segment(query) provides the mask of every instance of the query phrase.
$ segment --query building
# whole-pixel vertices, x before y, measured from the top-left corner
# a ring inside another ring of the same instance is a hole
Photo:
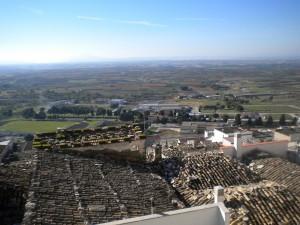
[[[224,189],[218,186],[214,188],[214,203],[205,205],[188,208],[171,211],[166,212],[159,214],[155,214],[139,217],[106,223],[101,225],[124,225],[122,224],[131,225],[167,225],[171,224],[176,225],[193,225],[197,223],[197,221],[201,221],[201,225],[229,225],[230,215],[229,210],[225,206],[223,202],[224,200]]]
[[[255,131],[247,130],[243,130],[239,128],[231,127],[226,127],[222,128],[216,128],[212,131],[205,131],[205,138],[214,142],[221,143],[220,151],[224,153],[225,155],[236,158],[241,158],[245,155],[255,150],[259,150],[270,153],[275,156],[282,157],[286,158],[288,147],[289,141],[284,139],[276,139],[272,132],[268,130],[253,130]]]
[[[277,129],[274,134],[276,139],[281,140],[288,140],[290,142],[299,142],[300,140],[300,127],[287,127],[285,128]]]
[[[154,103],[150,103],[148,104],[139,104],[138,108],[137,108],[138,110],[147,111],[152,111],[157,112],[164,111],[166,112],[178,110],[181,110],[186,107],[181,105],[176,104],[172,104]]]
[[[112,99],[108,102],[113,105],[115,104],[116,105],[123,105],[127,104],[127,101],[123,99]]]
[[[230,141],[231,138],[233,142],[234,133],[241,132],[243,131],[245,135],[247,135],[245,134],[251,135],[251,133],[244,132],[242,129],[235,127],[223,127],[219,128],[215,128],[212,130],[206,130],[204,133],[204,137],[212,141],[212,142],[216,142],[220,143]]]

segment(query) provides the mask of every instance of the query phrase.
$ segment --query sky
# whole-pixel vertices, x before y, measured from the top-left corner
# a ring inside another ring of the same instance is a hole
[[[300,0],[294,0],[0,0],[0,64],[69,62],[138,59],[288,59],[300,57]]]

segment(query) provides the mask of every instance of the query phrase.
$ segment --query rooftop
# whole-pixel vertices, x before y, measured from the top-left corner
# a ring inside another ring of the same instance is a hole
[[[76,157],[63,154],[50,153],[42,151],[38,151],[35,156],[36,160],[34,168],[36,168],[30,190],[32,193],[27,200],[25,216],[23,222],[24,225],[30,225],[51,222],[51,224],[76,224],[76,225],[101,223],[146,215],[153,213],[159,213],[176,209],[176,206],[171,202],[177,200],[173,190],[169,188],[168,184],[158,176],[154,174],[145,166],[138,164],[131,164],[124,162],[116,162],[107,158],[99,159],[95,159]]]
[[[294,163],[292,163],[284,159],[271,157],[272,158],[268,158],[253,160],[250,165],[250,168],[261,176],[262,178],[277,182],[278,183],[284,185],[289,189],[300,196],[300,166]]]
[[[289,127],[291,128],[287,128],[277,129],[276,131],[283,134],[287,135],[296,134],[300,134],[300,127],[293,128]]]
[[[237,132],[241,132],[242,130],[240,128],[236,127],[222,127],[218,128],[214,128],[224,133],[229,134],[235,133]]]

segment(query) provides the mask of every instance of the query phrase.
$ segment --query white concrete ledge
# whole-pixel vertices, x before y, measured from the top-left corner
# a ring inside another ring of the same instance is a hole
[[[168,224],[177,225],[194,225],[198,223],[202,225],[229,225],[229,212],[222,202],[217,202],[219,203],[210,204],[194,207],[176,210],[165,212],[161,214],[156,214],[127,219],[105,223],[101,225],[118,225],[122,224],[135,225],[170,225]]]

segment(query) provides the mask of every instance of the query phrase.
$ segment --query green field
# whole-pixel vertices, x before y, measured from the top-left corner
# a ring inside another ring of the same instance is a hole
[[[245,111],[253,112],[268,113],[298,113],[300,110],[296,108],[292,107],[288,105],[279,105],[273,104],[275,105],[244,105]]]
[[[55,130],[58,128],[62,128],[70,126],[75,124],[75,122],[69,121],[40,121],[20,120],[16,120],[14,121],[10,121],[1,126],[0,127],[0,131],[24,132],[36,133],[57,131]]]

